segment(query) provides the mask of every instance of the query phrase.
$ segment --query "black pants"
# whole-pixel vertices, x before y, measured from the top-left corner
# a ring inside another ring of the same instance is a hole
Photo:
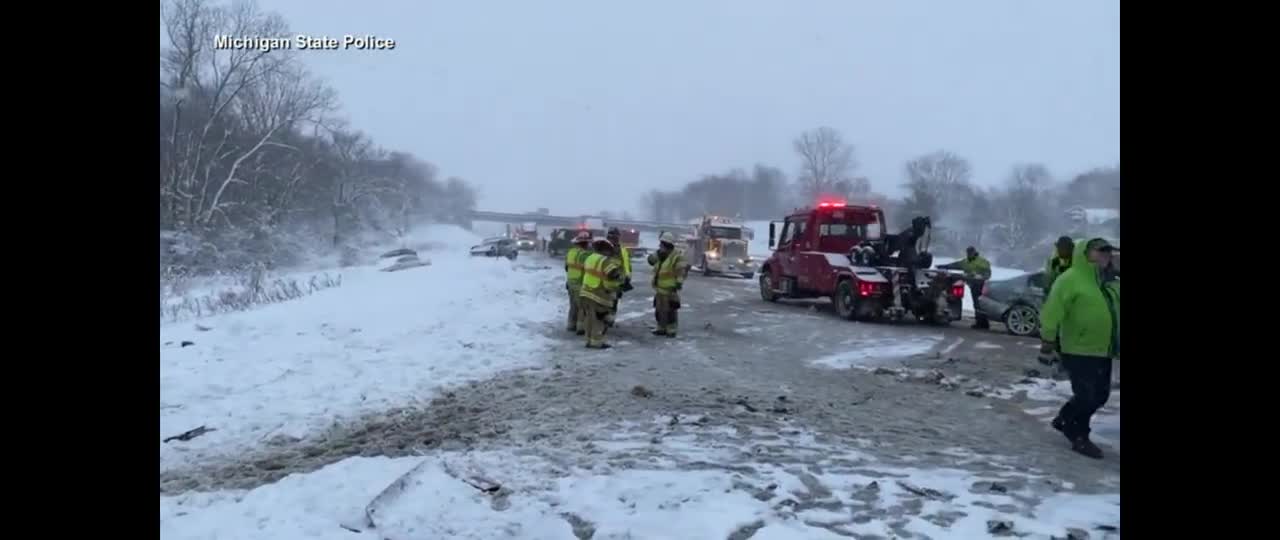
[[[981,328],[985,328],[989,327],[989,322],[987,317],[982,311],[978,309],[978,299],[981,295],[985,282],[980,280],[968,280],[967,283],[970,291],[971,299],[975,309],[975,325]]]
[[[1107,402],[1111,389],[1112,359],[1105,357],[1082,356],[1061,354],[1062,366],[1067,370],[1071,384],[1073,396],[1061,409],[1058,416],[1063,425],[1063,432],[1070,440],[1088,436],[1090,432],[1089,426],[1092,415]]]

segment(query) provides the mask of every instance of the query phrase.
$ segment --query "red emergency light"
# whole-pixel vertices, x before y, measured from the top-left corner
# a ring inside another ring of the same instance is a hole
[[[826,208],[845,207],[847,203],[841,202],[822,202],[818,204],[818,208]]]

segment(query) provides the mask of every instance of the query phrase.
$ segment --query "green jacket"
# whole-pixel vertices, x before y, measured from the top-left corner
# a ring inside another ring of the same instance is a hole
[[[1065,354],[1100,357],[1118,357],[1120,344],[1120,282],[1115,279],[1104,280],[1097,269],[1089,263],[1084,252],[1087,241],[1076,242],[1070,268],[1058,276],[1041,310],[1041,336],[1044,341],[1058,341],[1061,352]]]
[[[1054,281],[1070,266],[1070,261],[1059,258],[1056,249],[1054,254],[1050,256],[1046,262],[1043,281],[1045,290],[1050,290]]]
[[[963,258],[951,263],[939,266],[940,269],[956,269],[965,272],[965,280],[972,280],[985,281],[990,279],[992,273],[990,262],[979,254],[971,259],[967,257]]]

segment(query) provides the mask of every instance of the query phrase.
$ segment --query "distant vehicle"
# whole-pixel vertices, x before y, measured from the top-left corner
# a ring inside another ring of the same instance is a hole
[[[533,222],[528,222],[515,227],[508,226],[509,231],[508,236],[516,240],[518,249],[522,251],[532,251],[537,249],[537,225]]]
[[[588,229],[584,223],[575,228],[566,228],[554,229],[551,234],[551,238],[547,247],[548,254],[553,257],[559,256],[565,254],[572,245],[572,241],[579,231],[586,230],[592,234],[593,239],[604,239],[606,236],[606,231],[602,229]]]
[[[710,275],[714,273],[729,274],[737,274],[749,279],[753,278],[755,273],[755,264],[750,258],[742,223],[731,218],[716,216],[705,216],[692,222],[694,228],[692,236],[687,240],[686,257],[702,269],[703,275]]]
[[[931,221],[923,216],[913,219],[913,228],[896,235],[885,234],[885,213],[877,206],[849,206],[843,202],[823,202],[812,208],[798,209],[785,218],[779,235],[774,222],[769,225],[769,246],[775,250],[760,268],[759,287],[762,298],[770,302],[783,298],[831,298],[838,314],[843,318],[863,320],[912,318],[930,324],[945,325],[961,317],[964,288],[962,272],[930,269],[932,258],[927,251]],[[902,266],[912,259],[904,256],[908,251],[915,252],[913,268]],[[919,221],[920,231],[914,230]]]
[[[518,257],[519,249],[516,240],[508,237],[495,237],[486,239],[479,245],[473,246],[470,250],[471,256],[498,257],[504,257],[514,261]]]
[[[619,227],[620,237],[620,244],[628,249],[631,259],[647,257],[648,249],[640,246],[640,235],[639,230]]]

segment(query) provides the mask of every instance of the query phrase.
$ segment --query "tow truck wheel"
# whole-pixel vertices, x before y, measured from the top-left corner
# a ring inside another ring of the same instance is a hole
[[[838,285],[833,299],[837,313],[842,317],[849,320],[855,319],[856,315],[856,309],[854,296],[851,281],[846,279],[841,281]]]
[[[762,299],[768,302],[776,302],[778,298],[777,294],[773,292],[771,279],[768,272],[761,272],[759,279],[760,292]]]

